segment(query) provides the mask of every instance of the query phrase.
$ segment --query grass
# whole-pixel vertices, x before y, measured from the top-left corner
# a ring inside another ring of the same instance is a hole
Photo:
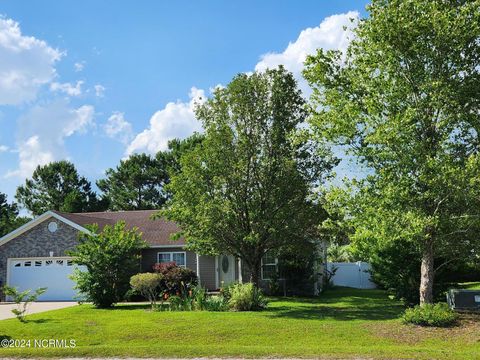
[[[261,312],[227,313],[197,312],[149,312],[144,305],[121,305],[112,310],[98,310],[89,305],[85,305],[28,316],[28,322],[23,324],[14,319],[0,321],[0,338],[23,339],[37,339],[75,339],[77,347],[68,349],[52,348],[45,349],[33,348],[0,349],[0,358],[7,357],[167,357],[298,357],[347,358],[361,357],[376,358],[455,359],[477,359],[480,352],[480,328],[477,322],[466,320],[465,325],[450,329],[426,329],[403,325],[399,319],[404,309],[401,304],[390,299],[382,290],[358,290],[339,288],[330,291],[318,298],[273,298],[268,310]]]
[[[459,288],[460,287],[464,289],[471,290],[480,290],[480,282],[469,282],[465,283],[459,284]]]

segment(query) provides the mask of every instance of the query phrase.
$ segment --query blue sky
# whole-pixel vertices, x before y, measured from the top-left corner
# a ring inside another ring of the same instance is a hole
[[[115,166],[120,159],[134,152],[154,152],[164,149],[167,141],[173,137],[184,137],[201,128],[193,115],[193,102],[210,94],[210,89],[219,84],[226,84],[236,73],[263,69],[283,64],[296,75],[303,90],[308,96],[308,88],[300,76],[302,62],[306,54],[311,53],[318,47],[343,49],[348,45],[349,33],[342,30],[352,17],[365,16],[366,1],[87,1],[7,1],[0,2],[0,134],[0,190],[12,200],[16,187],[28,177],[36,166],[53,160],[68,159],[75,163],[80,173],[95,182],[107,168]]]

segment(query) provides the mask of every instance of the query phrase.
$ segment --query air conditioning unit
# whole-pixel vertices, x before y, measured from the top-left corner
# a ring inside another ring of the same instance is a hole
[[[450,289],[447,293],[447,302],[451,309],[458,311],[463,311],[480,312],[480,290],[472,290],[454,289]]]

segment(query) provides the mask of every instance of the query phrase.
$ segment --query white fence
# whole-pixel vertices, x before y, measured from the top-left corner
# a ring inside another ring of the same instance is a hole
[[[332,279],[334,285],[341,286],[364,289],[372,289],[377,286],[371,281],[370,276],[370,266],[368,263],[364,262],[346,263],[348,262],[337,262],[333,263],[329,262],[327,265],[329,272],[336,268],[337,269]]]

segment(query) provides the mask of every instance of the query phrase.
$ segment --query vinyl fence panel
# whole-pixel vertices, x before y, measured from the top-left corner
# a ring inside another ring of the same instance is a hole
[[[353,263],[341,262],[330,263],[327,264],[329,271],[336,268],[337,269],[332,279],[334,285],[338,286],[342,286],[363,289],[371,289],[376,288],[376,285],[371,281],[370,276],[370,265],[365,262],[357,262]]]

